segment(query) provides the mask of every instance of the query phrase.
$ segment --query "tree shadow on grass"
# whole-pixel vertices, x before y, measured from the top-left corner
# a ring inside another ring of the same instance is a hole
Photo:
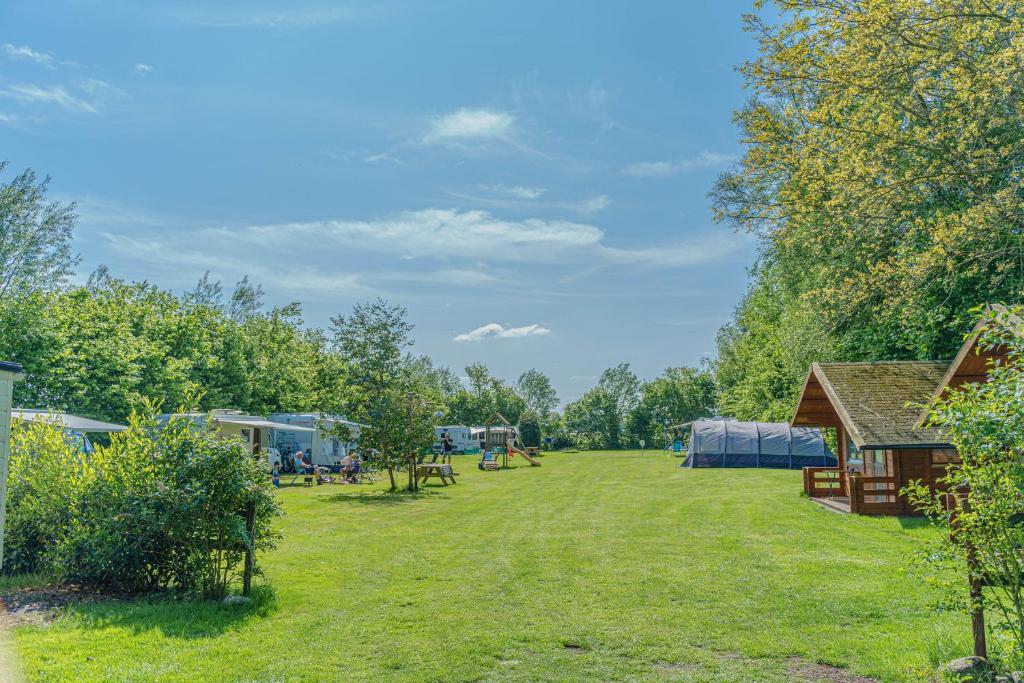
[[[920,529],[925,528],[931,525],[930,520],[924,516],[915,516],[911,517],[907,516],[902,516],[898,518],[900,526],[904,529]]]
[[[340,503],[356,504],[367,506],[398,506],[426,500],[448,498],[448,493],[444,493],[442,488],[422,488],[417,492],[400,491],[396,492],[382,491],[367,491],[336,493],[330,495],[317,497],[318,502],[335,504]]]
[[[67,592],[60,598],[55,599],[53,591],[41,590],[4,595],[9,611],[13,603],[18,606],[7,616],[14,617],[16,626],[44,626],[50,623],[65,623],[75,628],[92,629],[118,628],[129,629],[134,635],[156,630],[168,638],[195,639],[213,637],[267,617],[276,611],[276,593],[270,585],[254,586],[250,602],[234,604],[168,595],[162,595],[125,598],[83,593],[77,595]]]

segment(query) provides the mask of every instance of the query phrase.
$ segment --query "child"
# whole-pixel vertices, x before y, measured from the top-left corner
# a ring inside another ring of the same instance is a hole
[[[486,449],[483,454],[482,459],[478,465],[478,469],[485,470],[485,462],[494,462],[494,457],[492,453],[489,449]]]
[[[280,474],[281,464],[279,461],[275,461],[272,470],[272,481],[275,488],[280,488]]]

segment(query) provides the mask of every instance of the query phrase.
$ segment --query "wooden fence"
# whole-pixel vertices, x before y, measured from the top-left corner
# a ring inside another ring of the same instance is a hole
[[[865,515],[895,515],[906,514],[906,509],[900,497],[898,483],[896,477],[886,477],[852,475],[848,477],[850,493],[850,513]]]
[[[830,498],[847,496],[845,473],[837,467],[804,467],[803,471],[804,483],[804,493],[813,498]]]

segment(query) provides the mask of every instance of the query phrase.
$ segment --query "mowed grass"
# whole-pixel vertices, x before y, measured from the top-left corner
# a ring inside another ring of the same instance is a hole
[[[20,626],[15,637],[30,679],[48,681],[320,681],[335,680],[460,681],[586,680],[789,681],[792,657],[832,664],[887,681],[918,681],[930,675],[939,658],[969,653],[966,621],[955,615],[938,616],[929,609],[935,598],[904,569],[911,552],[936,531],[915,520],[857,518],[829,512],[800,496],[800,473],[763,470],[686,470],[661,453],[548,454],[541,467],[479,473],[472,457],[456,458],[458,486],[430,486],[422,495],[387,495],[379,485],[282,488],[284,541],[262,560],[268,583],[250,606],[161,601],[117,602],[75,606],[46,626]]]

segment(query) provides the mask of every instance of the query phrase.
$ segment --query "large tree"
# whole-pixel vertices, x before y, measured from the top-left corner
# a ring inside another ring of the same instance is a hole
[[[726,332],[724,352],[748,354],[760,386],[747,385],[738,395],[727,385],[722,402],[742,406],[742,412],[780,414],[770,403],[793,394],[809,345],[791,352],[786,327],[822,337],[821,355],[853,359],[950,357],[971,322],[970,308],[991,299],[1017,299],[1024,285],[1024,196],[1020,169],[1024,166],[1024,2],[975,0],[780,0],[756,3],[762,14],[746,18],[759,43],[759,56],[741,68],[753,98],[736,116],[747,150],[739,165],[720,179],[713,193],[717,218],[762,237],[761,263],[750,301],[772,290],[783,298],[774,318],[751,323],[756,315],[745,305],[733,329]],[[777,10],[777,23],[764,17]]]
[[[637,446],[642,438],[649,445],[666,443],[669,435],[666,430],[666,426],[676,425],[697,419],[712,416],[716,409],[717,387],[713,373],[707,368],[677,367],[666,369],[661,376],[643,385],[641,399],[627,418],[626,430],[630,446]]]
[[[521,374],[516,384],[517,392],[523,399],[528,410],[533,412],[540,416],[542,420],[546,419],[558,405],[558,396],[548,377],[542,371],[531,369]]]
[[[78,257],[71,251],[71,241],[76,219],[74,204],[46,201],[50,178],[38,180],[34,171],[28,169],[8,183],[0,184],[0,301],[16,295],[52,289],[64,283],[78,261]],[[0,162],[0,174],[7,169],[7,162]]]
[[[406,308],[379,300],[354,306],[349,316],[332,317],[332,330],[335,344],[348,364],[351,379],[356,389],[351,414],[370,425],[361,432],[360,446],[374,451],[388,472],[392,490],[396,489],[395,469],[409,458],[410,451],[415,452],[433,442],[431,403],[439,397],[422,395],[426,388],[406,366],[404,354],[412,344],[411,333],[414,326],[407,321]],[[413,473],[410,465],[410,489],[413,483]]]

